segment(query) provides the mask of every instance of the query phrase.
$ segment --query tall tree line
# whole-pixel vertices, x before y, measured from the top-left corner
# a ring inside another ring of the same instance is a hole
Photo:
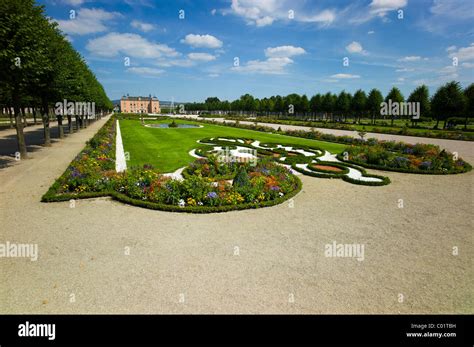
[[[368,96],[361,88],[353,94],[343,91],[338,94],[329,93],[323,94],[317,94],[308,99],[307,95],[292,94],[285,96],[278,95],[260,99],[248,94],[243,95],[238,99],[230,102],[226,100],[222,101],[215,97],[208,97],[204,103],[190,103],[185,106],[187,111],[204,111],[213,112],[220,111],[231,113],[255,114],[265,116],[287,116],[298,115],[308,119],[320,119],[345,122],[350,118],[356,123],[360,122],[361,118],[369,118],[375,124],[376,119],[381,118],[381,102],[420,102],[420,118],[432,118],[437,120],[436,129],[440,121],[444,121],[443,128],[446,128],[447,121],[453,117],[464,117],[466,128],[469,118],[474,118],[474,83],[463,90],[458,82],[453,81],[441,86],[434,95],[430,97],[428,87],[424,85],[415,88],[406,100],[399,88],[393,87],[384,98],[380,90],[375,88],[369,91]],[[388,116],[393,126],[396,116],[392,114]],[[413,118],[409,116],[410,121],[415,122]]]
[[[0,109],[7,109],[9,113],[13,108],[18,146],[21,158],[27,158],[27,152],[23,128],[26,122],[22,120],[22,114],[25,120],[26,109],[32,108],[36,120],[37,114],[41,116],[44,128],[45,145],[50,145],[50,132],[49,123],[51,114],[55,104],[65,99],[69,102],[94,102],[96,112],[100,113],[113,108],[112,103],[107,96],[103,88],[80,54],[76,51],[58,28],[56,22],[51,21],[45,16],[44,7],[36,4],[34,0],[1,0],[0,5]],[[69,132],[73,132],[73,121],[72,117],[76,117],[76,130],[87,125],[89,120],[87,115],[79,114],[67,114]],[[60,137],[64,136],[62,114],[55,114],[58,124]]]

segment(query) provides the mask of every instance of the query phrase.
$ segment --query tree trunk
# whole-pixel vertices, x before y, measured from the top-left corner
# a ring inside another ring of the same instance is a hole
[[[392,116],[391,119],[391,125],[393,128],[394,122],[394,116]]]
[[[44,145],[47,146],[51,146],[51,142],[50,127],[49,113],[47,101],[43,100],[43,115],[42,120],[43,118],[44,134]]]
[[[28,158],[26,144],[24,135],[20,109],[19,98],[18,94],[15,89],[13,92],[13,104],[15,119],[16,126],[18,151],[20,154],[20,159],[24,159]]]
[[[469,115],[466,114],[464,128],[464,130],[467,130],[468,121]]]
[[[80,116],[76,115],[75,116],[76,122],[75,120],[76,127],[76,131],[79,131],[80,129],[80,122],[79,117]]]
[[[57,117],[58,128],[59,138],[64,138],[64,131],[62,122],[63,118],[64,117],[60,114],[58,114]]]
[[[24,127],[27,127],[28,125],[26,115],[25,108],[23,108],[19,111],[21,111],[23,120]]]
[[[11,108],[9,107],[8,106],[7,111],[9,115],[10,123],[10,128],[14,128],[13,118]]]
[[[36,126],[37,122],[37,108],[35,107],[33,109],[33,113],[34,123]]]
[[[68,114],[67,116],[68,124],[68,131],[69,135],[73,133],[73,127],[72,116]]]
[[[440,117],[437,117],[437,121],[435,127],[434,125],[434,129],[438,129],[440,119],[438,118]]]

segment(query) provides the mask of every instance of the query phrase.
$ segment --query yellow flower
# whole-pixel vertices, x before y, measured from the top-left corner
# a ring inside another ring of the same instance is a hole
[[[196,200],[190,197],[190,198],[187,199],[187,204],[190,206],[196,206]]]

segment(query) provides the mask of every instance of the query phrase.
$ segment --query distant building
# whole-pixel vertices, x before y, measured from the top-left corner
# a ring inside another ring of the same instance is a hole
[[[149,97],[140,97],[142,96],[135,97],[131,96],[127,95],[122,97],[120,101],[120,111],[123,113],[160,113],[160,104],[158,99],[154,96],[149,95]]]

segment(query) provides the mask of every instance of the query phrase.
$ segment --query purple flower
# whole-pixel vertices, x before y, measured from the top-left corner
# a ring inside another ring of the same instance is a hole
[[[207,195],[208,198],[212,198],[213,199],[218,197],[216,196],[218,196],[216,192],[212,191],[213,192],[209,192]]]
[[[281,189],[277,186],[271,186],[270,190],[271,189],[273,191],[278,191]]]
[[[431,161],[425,161],[421,163],[419,167],[421,168],[419,169],[426,169],[424,170],[430,169],[432,164]]]

